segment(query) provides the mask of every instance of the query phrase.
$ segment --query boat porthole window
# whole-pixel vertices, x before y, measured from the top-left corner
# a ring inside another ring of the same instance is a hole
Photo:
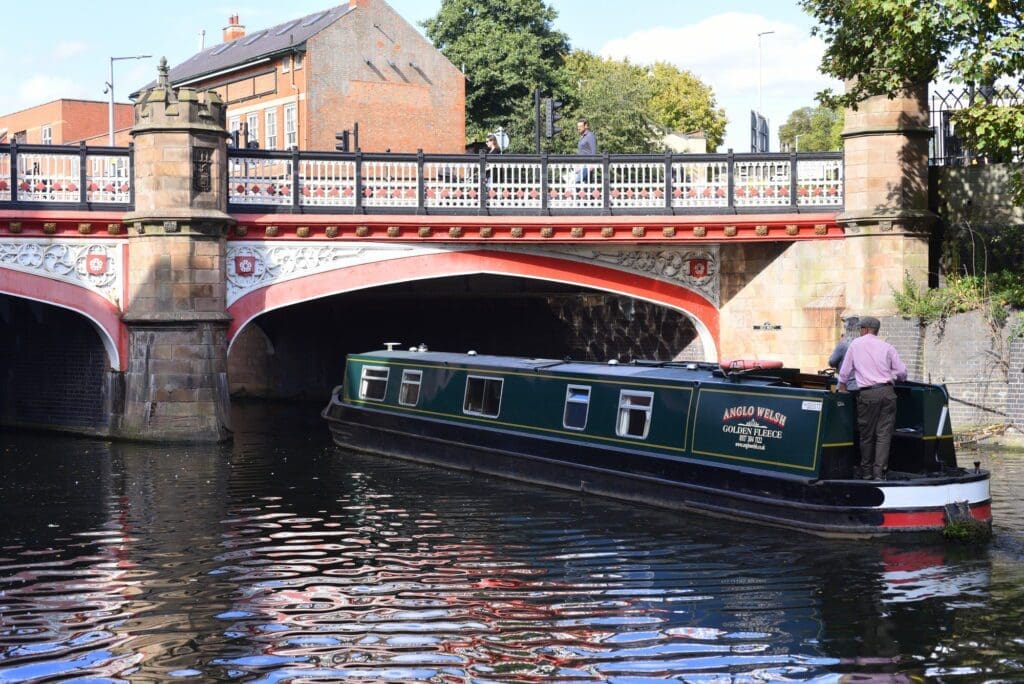
[[[563,421],[563,426],[568,429],[579,430],[585,429],[588,417],[591,391],[590,386],[568,385],[566,393]]]
[[[494,417],[499,416],[503,379],[474,376],[468,376],[467,378],[463,412],[467,414]]]
[[[622,390],[620,396],[616,427],[617,436],[644,439],[648,436],[651,420],[653,404],[653,392]]]
[[[381,401],[385,400],[389,371],[388,367],[363,366],[362,371],[359,395],[360,399],[376,401]]]
[[[414,406],[418,404],[422,375],[422,371],[416,370],[403,370],[402,381],[399,393],[398,404],[409,406]]]

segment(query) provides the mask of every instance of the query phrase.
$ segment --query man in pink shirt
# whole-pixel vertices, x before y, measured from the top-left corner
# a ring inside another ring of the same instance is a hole
[[[852,376],[858,388],[856,407],[861,451],[860,474],[863,479],[884,479],[888,468],[890,446],[895,427],[896,407],[895,381],[904,381],[907,377],[907,369],[893,346],[877,337],[880,323],[876,317],[866,316],[860,319],[860,336],[851,342],[839,370],[838,387],[840,392],[846,392],[846,383]]]

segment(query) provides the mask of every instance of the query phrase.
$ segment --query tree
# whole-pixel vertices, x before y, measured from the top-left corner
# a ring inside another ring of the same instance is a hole
[[[670,131],[704,131],[711,150],[723,141],[726,122],[724,111],[716,106],[713,91],[693,74],[666,63],[656,63],[651,66],[636,65],[628,61],[600,57],[586,51],[574,51],[566,60],[563,78],[572,103],[572,114],[586,117],[597,134],[600,150],[615,153],[641,153],[660,152],[664,150],[663,136]],[[556,142],[555,149],[566,153],[575,149],[575,138],[565,137]]]
[[[958,83],[989,86],[1004,76],[1016,78],[1024,72],[1024,6],[1020,0],[801,0],[802,7],[820,23],[814,31],[825,39],[826,47],[821,70],[847,82],[846,94],[839,95],[827,90],[819,94],[819,101],[830,106],[852,106],[872,95],[894,96],[908,83],[927,83],[939,77]],[[976,152],[996,158],[1008,158],[1009,151],[1024,149],[1024,106],[1009,107],[990,104],[979,98],[970,108],[954,116],[957,129]],[[1019,167],[1015,167],[1017,199],[1024,202],[1024,188]]]
[[[708,151],[714,151],[723,142],[727,119],[723,108],[718,107],[712,89],[691,72],[664,62],[657,62],[651,67],[650,75],[653,80],[654,93],[650,105],[655,123],[667,132],[703,132],[706,136]]]
[[[841,135],[844,117],[842,111],[822,106],[814,107],[806,106],[791,112],[786,122],[779,129],[779,139],[781,143],[796,151],[837,151],[842,149],[842,140]]]
[[[467,136],[469,140],[480,140],[500,125],[508,129],[513,141],[520,149],[532,149],[534,89],[539,87],[545,95],[554,92],[558,83],[557,74],[569,50],[568,37],[552,28],[557,13],[541,0],[443,0],[437,16],[423,22],[426,34],[443,54],[467,76],[466,95]]]

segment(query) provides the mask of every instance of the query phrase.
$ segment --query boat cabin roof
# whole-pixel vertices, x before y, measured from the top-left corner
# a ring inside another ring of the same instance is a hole
[[[477,369],[496,373],[509,372],[543,371],[549,373],[567,373],[609,378],[656,380],[671,380],[693,382],[714,382],[741,381],[748,384],[770,385],[799,374],[797,369],[783,368],[746,370],[731,375],[714,362],[665,362],[641,360],[626,362],[595,362],[566,359],[534,358],[476,354],[475,352],[461,353],[422,351],[381,350],[352,355],[363,360],[374,358],[393,363],[446,366]]]

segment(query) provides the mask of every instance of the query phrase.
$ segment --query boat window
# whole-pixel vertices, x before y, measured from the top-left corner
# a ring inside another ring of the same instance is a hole
[[[418,370],[403,370],[402,381],[398,398],[399,404],[411,406],[417,405],[420,391],[422,372]]]
[[[468,414],[473,414],[491,417],[497,417],[499,413],[503,379],[474,376],[468,376],[463,411]]]
[[[591,389],[589,386],[567,385],[563,421],[563,427],[582,431],[586,426],[588,415]]]
[[[366,399],[376,401],[383,401],[385,398],[389,372],[388,367],[383,367],[363,366],[359,394],[360,399]]]
[[[620,394],[618,417],[616,428],[616,435],[643,439],[647,437],[650,428],[653,400],[653,393],[622,390]]]

